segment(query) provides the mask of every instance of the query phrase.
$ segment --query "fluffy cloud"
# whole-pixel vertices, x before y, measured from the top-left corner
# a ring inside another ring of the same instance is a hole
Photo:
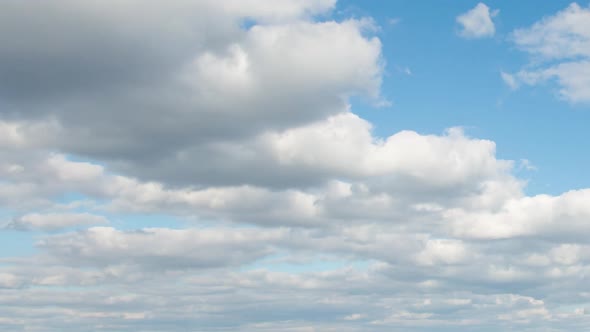
[[[572,3],[565,9],[552,16],[546,17],[529,27],[515,30],[512,35],[513,42],[521,49],[530,54],[533,60],[533,65],[519,71],[512,76],[516,79],[516,84],[509,84],[513,87],[517,84],[536,85],[548,81],[556,81],[559,86],[558,94],[562,98],[573,103],[580,102],[585,103],[590,101],[590,80],[588,79],[590,71],[590,15],[590,9],[582,7],[576,3]]]
[[[416,331],[577,330],[588,325],[590,249],[585,238],[589,214],[587,189],[556,195],[526,196],[523,182],[513,174],[514,162],[497,158],[495,142],[468,136],[461,128],[451,128],[439,135],[405,130],[383,137],[376,136],[370,122],[353,113],[348,99],[359,95],[379,104],[384,63],[375,24],[370,18],[332,20],[333,0],[219,1],[57,1],[38,4],[9,0],[0,3],[0,179],[0,215],[7,225],[0,232],[17,252],[2,251],[0,258],[0,330],[178,331],[197,328],[204,331]],[[469,38],[494,35],[493,11],[482,3],[458,19]],[[565,64],[527,75],[503,73],[508,83],[531,84],[566,70]],[[524,39],[525,31],[516,39],[541,57],[557,59],[587,55],[577,48],[559,56],[534,48],[551,40]],[[568,93],[584,85],[582,80],[564,81]],[[20,234],[13,230],[47,231]],[[574,5],[567,11],[584,12]]]
[[[559,196],[540,195],[532,197],[524,197],[507,201],[500,210],[491,212],[485,211],[479,211],[472,214],[465,214],[459,211],[449,211],[448,219],[455,222],[454,229],[456,234],[480,238],[509,238],[525,236],[538,236],[564,238],[576,238],[589,230],[586,220],[590,217],[590,210],[585,203],[590,195],[589,190],[579,190],[565,193]]]
[[[567,58],[571,59],[581,56],[585,57],[590,56],[590,34],[588,31],[588,19],[590,16],[589,10],[575,3],[573,3],[565,9],[552,16],[547,17],[527,28],[519,29],[513,32],[513,37],[517,45],[533,55],[549,59],[563,59]]]
[[[50,135],[30,139],[49,147],[102,160],[117,170],[141,169],[150,164],[164,164],[171,174],[148,170],[131,175],[166,181],[169,175],[172,183],[186,164],[201,159],[210,144],[248,139],[266,130],[280,130],[320,120],[330,115],[346,111],[348,97],[358,95],[379,99],[382,66],[380,41],[370,35],[374,25],[369,19],[334,21],[314,21],[312,15],[327,12],[333,5],[333,1],[282,1],[268,7],[258,2],[232,2],[226,6],[214,1],[178,1],[165,4],[130,2],[90,2],[60,1],[34,6],[17,1],[2,2],[2,40],[7,40],[0,55],[0,94],[5,105],[1,111],[13,134],[7,138],[16,141],[35,123],[53,123]],[[199,184],[208,178],[191,176],[180,179],[183,183]],[[45,29],[31,29],[26,23],[34,17],[34,22]],[[246,28],[240,28],[248,18],[258,23]],[[142,7],[142,20],[137,20],[136,9]],[[17,43],[12,37],[15,33],[21,36]]]
[[[513,162],[495,159],[495,144],[491,141],[469,138],[459,129],[451,129],[443,135],[421,135],[411,131],[403,131],[384,139],[373,137],[370,123],[351,113],[341,113],[319,122],[278,132],[267,132],[242,143],[216,143],[200,153],[211,158],[205,163],[192,163],[190,159],[182,160],[184,167],[178,179],[208,177],[208,187],[171,187],[159,182],[143,182],[131,177],[110,174],[103,166],[89,162],[72,160],[63,155],[30,148],[27,153],[5,152],[0,166],[6,181],[0,188],[0,198],[15,208],[26,210],[30,206],[50,208],[52,199],[58,198],[65,192],[77,192],[84,196],[103,201],[111,210],[166,213],[172,209],[181,215],[197,215],[203,218],[243,221],[260,224],[321,225],[332,219],[363,219],[370,210],[371,218],[409,218],[413,209],[419,213],[468,201],[475,206],[496,206],[506,197],[519,194],[522,184],[509,174]],[[167,172],[165,165],[154,164],[152,169]]]
[[[368,122],[350,112],[336,114],[318,122],[281,131],[268,131],[251,139],[237,142],[216,142],[201,146],[180,150],[178,154],[160,162],[139,166],[127,165],[123,166],[146,177],[181,185],[186,178],[199,179],[205,184],[220,185],[244,184],[278,188],[318,185],[332,178],[349,180],[383,176],[399,178],[400,184],[407,182],[421,182],[426,186],[451,187],[480,178],[487,178],[506,172],[510,167],[510,162],[495,160],[495,143],[488,141],[467,138],[459,128],[451,129],[444,136],[420,135],[411,131],[404,131],[383,139],[373,136]],[[208,163],[199,163],[199,156],[208,155]]]
[[[498,10],[491,11],[489,7],[483,3],[478,3],[474,8],[460,15],[456,18],[457,23],[461,25],[459,35],[465,38],[471,39],[491,37],[495,35],[495,25],[492,19],[498,14]]]

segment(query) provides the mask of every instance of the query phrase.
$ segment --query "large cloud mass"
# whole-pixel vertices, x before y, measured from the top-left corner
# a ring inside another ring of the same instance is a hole
[[[0,256],[0,331],[17,331],[583,331],[588,329],[590,248],[587,239],[590,210],[588,189],[556,195],[525,195],[525,182],[514,175],[512,161],[497,158],[495,142],[471,137],[457,126],[437,135],[405,130],[381,138],[375,135],[371,123],[352,112],[350,98],[360,97],[368,103],[384,103],[380,90],[384,67],[377,25],[369,18],[333,20],[334,1],[313,0],[249,1],[69,1],[33,2],[10,0],[0,2],[0,220],[3,238],[31,241],[34,245],[15,253],[23,244],[10,242]],[[551,59],[586,57],[584,31],[562,22],[582,21],[588,10],[572,4],[567,10],[513,34],[518,45],[532,54]],[[583,60],[518,74],[518,81],[532,82],[570,66],[583,66]],[[568,89],[563,95],[584,101],[584,94]],[[494,34],[487,22],[480,35]],[[558,55],[548,45],[560,46]]]

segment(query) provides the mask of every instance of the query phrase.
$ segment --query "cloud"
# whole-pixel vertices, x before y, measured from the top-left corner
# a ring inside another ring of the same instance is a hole
[[[567,8],[551,16],[546,17],[527,28],[518,29],[513,32],[513,38],[516,44],[525,51],[543,59],[552,59],[556,60],[569,58],[574,59],[581,56],[586,57],[590,56],[590,35],[588,32],[588,18],[590,15],[589,10],[575,3],[571,3]]]
[[[535,236],[554,237],[558,239],[569,238],[575,238],[579,235],[588,231],[584,222],[590,215],[590,209],[586,208],[582,203],[589,194],[588,190],[569,191],[557,197],[545,195],[540,195],[532,197],[524,197],[507,201],[500,211],[493,212],[483,211],[465,215],[458,211],[450,211],[448,217],[455,223],[454,232],[461,236],[472,236],[478,238],[508,238],[524,236]],[[568,227],[560,227],[564,222]]]
[[[573,103],[585,103],[590,101],[590,81],[587,76],[590,71],[590,36],[589,32],[590,10],[575,3],[573,3],[565,9],[551,16],[546,17],[529,27],[515,30],[512,34],[512,39],[519,48],[531,56],[531,65],[513,74],[516,85],[523,84],[535,86],[548,81],[555,81],[559,87],[557,93],[560,98]]]
[[[519,88],[519,83],[517,79],[516,79],[514,75],[501,71],[501,77],[504,82],[511,90],[515,90]]]
[[[539,169],[533,164],[532,164],[530,160],[526,159],[520,159],[519,164],[519,169],[523,169],[529,171],[535,171]]]
[[[68,264],[87,266],[99,266],[118,265],[123,263],[155,268],[203,268],[243,264],[272,253],[269,246],[273,242],[281,238],[283,231],[279,230],[266,232],[258,232],[253,230],[237,229],[196,230],[186,229],[182,230],[164,229],[146,229],[130,232],[124,232],[108,227],[94,227],[84,231],[55,235],[44,239],[37,245]]]
[[[494,36],[495,32],[495,27],[493,19],[500,11],[496,10],[490,11],[489,7],[483,3],[478,3],[474,8],[460,15],[456,18],[457,23],[460,24],[461,28],[458,35],[468,39],[474,39],[490,37]]]
[[[575,330],[588,325],[590,247],[587,243],[588,189],[553,195],[528,196],[517,171],[532,164],[499,159],[494,141],[471,137],[459,126],[434,135],[405,130],[378,137],[370,122],[354,113],[349,99],[358,96],[379,102],[385,62],[372,18],[333,20],[334,0],[220,1],[56,1],[37,4],[10,0],[0,2],[0,172],[0,214],[10,230],[46,231],[38,234],[2,232],[30,251],[9,248],[0,254],[0,330],[184,331],[196,328],[206,331],[422,331]],[[584,80],[571,79],[576,68],[565,63],[517,73],[500,73],[508,85],[536,84],[548,79],[560,79],[566,98],[583,98]],[[493,11],[481,3],[460,20],[469,38],[493,35]],[[539,49],[530,53],[549,59],[585,56],[577,47],[559,56]],[[534,38],[521,43],[532,50],[554,38],[537,43]]]
[[[328,116],[346,111],[348,97],[357,96],[379,99],[383,64],[379,39],[371,35],[374,25],[370,19],[335,21],[315,21],[314,15],[329,12],[335,1],[281,1],[267,7],[256,1],[233,1],[223,6],[213,1],[177,1],[164,4],[141,4],[145,12],[145,18],[137,21],[135,8],[140,4],[135,1],[82,3],[64,0],[33,7],[18,1],[2,2],[2,40],[7,40],[0,55],[0,96],[5,104],[0,115],[7,121],[19,120],[10,139],[19,139],[34,123],[53,124],[46,140],[36,139],[37,143],[69,153],[102,160],[112,169],[125,172],[152,164],[165,164],[173,177],[183,174],[180,170],[185,165],[184,158],[201,159],[200,153],[212,143],[247,140],[267,130],[281,130],[321,120]],[[131,174],[166,182],[165,175],[145,171]],[[33,18],[47,29],[31,29],[24,23]],[[178,180],[198,185],[207,179],[191,177]],[[247,18],[257,23],[245,28],[240,27]],[[15,34],[22,36],[18,42],[11,37]]]
[[[150,164],[137,168],[126,167],[140,173],[147,172],[142,178],[153,178],[181,185],[186,178],[199,179],[210,185],[250,185],[279,188],[292,187],[305,187],[323,184],[332,179],[353,180],[387,175],[393,178],[399,177],[401,181],[430,183],[441,182],[440,187],[447,186],[443,182],[452,182],[456,185],[470,177],[480,175],[470,174],[463,171],[491,174],[510,167],[508,162],[494,160],[495,148],[493,142],[468,138],[457,128],[444,135],[420,135],[411,131],[400,132],[383,139],[372,136],[372,125],[350,112],[336,114],[321,121],[280,131],[268,131],[250,140],[235,142],[216,143],[181,151],[178,157],[159,164]],[[209,159],[207,164],[198,163],[198,156],[207,155]],[[451,159],[446,152],[455,151],[460,159]],[[440,172],[451,172],[449,177],[441,177]],[[470,163],[479,163],[480,169],[472,168]],[[440,164],[432,162],[438,158]],[[437,151],[435,156],[429,151]],[[429,158],[428,163],[422,158]]]
[[[395,26],[397,25],[402,21],[401,18],[389,18],[388,17],[387,22],[390,26]]]
[[[107,219],[101,216],[93,215],[86,213],[47,213],[43,214],[35,213],[29,213],[11,220],[3,227],[6,229],[10,229],[27,231],[28,230],[33,231],[37,230],[46,231],[53,231],[76,226],[88,226],[104,224],[108,223]]]

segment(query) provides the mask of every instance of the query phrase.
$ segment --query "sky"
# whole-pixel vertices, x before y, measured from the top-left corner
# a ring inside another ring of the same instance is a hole
[[[394,332],[589,331],[590,327],[590,157],[584,148],[590,140],[590,2],[520,0],[516,1],[198,0],[149,1],[139,0],[0,0],[0,331],[179,331]]]

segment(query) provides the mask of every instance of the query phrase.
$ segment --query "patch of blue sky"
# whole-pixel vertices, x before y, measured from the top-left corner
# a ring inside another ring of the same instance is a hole
[[[194,228],[194,225],[189,221],[180,217],[162,214],[111,214],[107,213],[103,215],[109,219],[109,225],[107,226],[113,227],[119,230],[134,230],[146,228],[164,228],[177,229]]]
[[[28,256],[36,252],[36,248],[33,246],[36,239],[36,234],[8,229],[4,229],[4,227],[14,216],[14,212],[9,210],[0,208],[0,257],[17,257]]]
[[[240,27],[241,29],[246,31],[258,24],[258,22],[252,18],[243,18],[240,23]]]
[[[0,207],[0,224],[7,219],[13,216],[14,212],[8,209]]]
[[[86,202],[91,201],[97,204],[99,204],[102,202],[95,200],[97,199],[92,199],[86,195],[78,192],[64,192],[54,199],[55,204],[65,205],[69,205],[73,203],[82,202]]]
[[[23,257],[32,255],[38,252],[34,244],[38,241],[37,240],[40,233],[1,229],[0,232],[0,258],[5,257]]]

